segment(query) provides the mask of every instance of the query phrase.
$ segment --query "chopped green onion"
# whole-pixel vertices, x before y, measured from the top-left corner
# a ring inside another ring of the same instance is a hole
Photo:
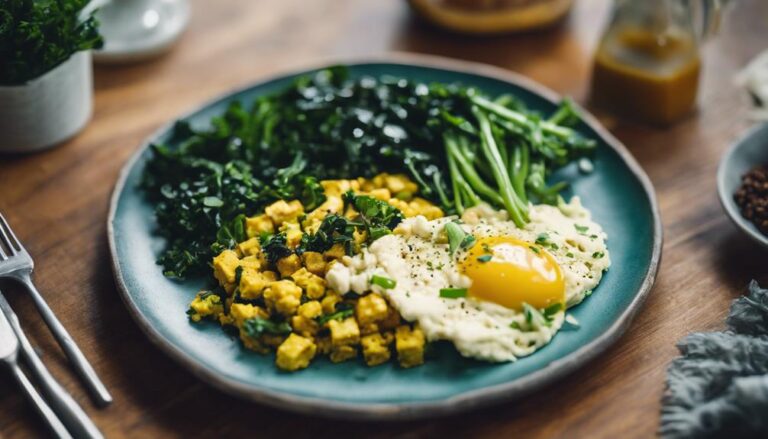
[[[524,302],[523,303],[523,309],[526,321],[529,328],[535,329],[539,328],[543,326],[548,326],[549,324],[548,320],[543,316],[539,310],[532,306]]]
[[[372,284],[377,285],[385,289],[393,289],[396,285],[396,281],[392,279],[382,276],[377,275],[373,275],[370,281]]]
[[[478,257],[477,258],[478,261],[484,263],[485,263],[491,260],[492,259],[492,255],[490,254],[485,254]]]
[[[446,298],[453,299],[465,297],[467,296],[467,288],[444,288],[440,290],[440,298]]]
[[[540,254],[540,249],[538,247],[534,246],[529,246],[529,247],[534,253],[539,254]]]
[[[592,255],[593,258],[598,259],[602,258],[604,255],[604,253],[600,251],[596,251],[598,252],[594,252]]]
[[[535,241],[536,244],[544,244],[548,241],[549,237],[550,236],[546,233],[540,233],[537,237]]]
[[[350,317],[354,314],[354,309],[344,309],[330,314],[324,315],[316,319],[317,323],[321,326],[329,321],[334,320],[343,320]]]
[[[574,226],[577,232],[582,233],[584,233],[588,231],[588,226],[578,225],[580,224],[574,224]]]
[[[543,310],[543,313],[546,318],[550,319],[561,310],[564,308],[563,304],[558,302],[547,307]]]

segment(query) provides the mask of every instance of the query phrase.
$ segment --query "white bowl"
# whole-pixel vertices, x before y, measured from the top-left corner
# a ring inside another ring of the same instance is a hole
[[[89,50],[75,54],[54,69],[37,78],[18,86],[0,86],[0,152],[33,152],[54,146],[72,137],[82,129],[91,117],[93,88],[91,55]]]

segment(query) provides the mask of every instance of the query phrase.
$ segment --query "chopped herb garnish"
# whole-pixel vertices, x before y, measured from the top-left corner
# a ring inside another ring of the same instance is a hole
[[[600,251],[599,251],[592,253],[592,257],[596,259],[600,259],[600,258],[604,257],[604,253]]]
[[[574,256],[575,255],[571,252],[567,252],[569,253],[566,253],[566,256],[570,258],[573,258]]]
[[[538,247],[534,246],[529,246],[530,250],[537,254],[540,254],[540,249]]]
[[[291,333],[292,329],[290,325],[286,322],[276,322],[258,317],[245,320],[242,327],[243,331],[251,338],[255,339],[264,334],[282,335]]]
[[[541,328],[543,326],[549,326],[550,322],[545,318],[539,310],[532,306],[524,302],[523,305],[523,311],[525,316],[527,327],[530,330]]]
[[[549,235],[546,233],[540,233],[537,237],[535,241],[536,244],[542,245],[548,242],[549,238]]]
[[[440,290],[440,298],[446,298],[453,299],[466,297],[468,292],[467,288],[444,288]]]
[[[574,224],[574,226],[577,232],[582,233],[582,234],[588,231],[590,229],[586,226],[581,225],[577,224]]]
[[[543,310],[543,314],[546,318],[551,320],[551,318],[561,310],[564,308],[563,304],[558,302],[547,307]]]
[[[351,309],[343,309],[330,314],[325,315],[321,316],[316,319],[317,323],[321,326],[328,322],[332,320],[343,320],[350,317],[354,314],[354,310],[350,308]]]
[[[458,248],[467,249],[473,246],[476,241],[475,237],[465,232],[461,226],[455,222],[450,222],[445,225],[445,229],[449,244],[449,251],[452,256]]]
[[[484,263],[489,262],[492,258],[492,254],[483,254],[485,255],[478,256],[477,259],[479,262]]]
[[[373,275],[370,281],[372,284],[377,285],[385,289],[393,289],[396,285],[396,281],[392,279],[382,276],[377,275]]]

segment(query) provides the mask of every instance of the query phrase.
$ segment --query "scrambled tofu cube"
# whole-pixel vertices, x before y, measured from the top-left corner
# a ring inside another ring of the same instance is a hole
[[[339,197],[349,190],[358,191],[360,190],[360,183],[355,180],[323,180],[319,182],[323,188],[324,192],[327,197]]]
[[[282,278],[290,276],[295,272],[301,268],[301,261],[299,256],[295,254],[290,254],[292,255],[279,259],[277,262],[277,268]]]
[[[328,290],[326,295],[321,301],[322,311],[326,314],[330,314],[336,311],[336,304],[342,301],[342,296],[332,290]]]
[[[417,326],[412,328],[408,325],[400,325],[395,332],[395,343],[399,362],[402,367],[408,368],[423,364],[424,349],[425,345],[425,338],[422,331]]]
[[[417,215],[411,207],[408,202],[402,200],[397,198],[391,198],[386,202],[392,206],[400,210],[404,217],[409,218]]]
[[[251,256],[258,256],[261,252],[261,248],[259,238],[254,237],[240,243],[236,247],[236,251],[240,257]]]
[[[382,174],[383,176],[384,184],[379,187],[384,187],[394,194],[404,193],[415,194],[418,190],[418,186],[413,182],[405,174],[396,174],[392,175],[386,174]]]
[[[384,188],[378,188],[370,191],[369,190],[369,195],[373,198],[377,199],[381,201],[387,201],[392,197],[391,193],[388,189]]]
[[[300,305],[297,314],[311,319],[314,319],[322,315],[322,308],[320,302],[312,300]]]
[[[279,200],[265,208],[265,213],[271,220],[275,226],[280,227],[284,222],[295,221],[298,217],[304,213],[303,206],[299,200],[292,200],[290,203],[283,200]]]
[[[213,258],[214,276],[219,281],[220,285],[224,287],[228,284],[234,284],[236,276],[235,270],[240,264],[240,260],[238,257],[236,252],[231,250],[224,250],[217,256]]]
[[[384,320],[388,314],[388,307],[385,299],[380,295],[376,293],[372,293],[360,298],[357,302],[355,308],[355,313],[357,320],[361,326],[363,326]]]
[[[337,243],[333,245],[330,249],[324,252],[323,254],[326,260],[327,261],[334,260],[338,260],[342,258],[342,257],[346,255],[346,250],[342,244]]]
[[[359,343],[360,337],[360,331],[357,323],[354,318],[350,317],[343,320],[332,320],[327,323],[330,330],[332,344],[336,347],[343,345],[351,345]]]
[[[409,204],[414,216],[417,215],[421,215],[425,217],[429,220],[432,220],[443,217],[444,215],[443,211],[437,206],[425,199],[416,197]]]
[[[317,347],[311,339],[300,336],[296,334],[290,334],[280,345],[277,350],[276,359],[276,364],[280,369],[288,371],[295,371],[301,369],[306,368],[315,355]]]
[[[300,305],[296,315],[292,317],[291,324],[294,331],[307,337],[315,335],[319,330],[319,325],[315,319],[322,314],[321,304],[317,301],[313,300]]]
[[[243,270],[240,280],[239,286],[240,296],[244,299],[256,299],[262,296],[263,291],[269,284],[275,280],[274,276],[266,275],[254,269],[247,268]],[[273,272],[265,272],[269,274]]]
[[[390,359],[391,353],[389,347],[389,343],[381,334],[375,333],[361,337],[361,343],[364,359],[368,366],[375,366],[386,362]]]
[[[357,357],[357,347],[349,345],[343,345],[339,346],[332,346],[331,351],[329,356],[331,361],[335,363],[343,362]]]
[[[202,318],[210,316],[210,317],[217,318],[222,315],[224,310],[223,305],[219,296],[209,291],[201,291],[196,296],[191,303],[188,313],[190,319],[195,322],[199,322]]]
[[[294,249],[300,245],[304,233],[301,229],[301,226],[296,222],[285,222],[281,228],[281,231],[284,231],[286,235],[286,245],[290,248]]]
[[[249,238],[257,238],[263,234],[273,234],[275,231],[275,227],[271,219],[265,214],[254,216],[254,217],[247,218],[245,223],[246,229],[246,233]]]
[[[319,330],[319,326],[317,322],[313,319],[297,314],[291,318],[291,326],[294,332],[306,337],[310,337],[315,335]]]
[[[247,268],[255,270],[259,270],[262,265],[261,261],[255,256],[246,256],[240,260],[239,267]]]
[[[338,214],[343,210],[344,204],[340,194],[334,195],[328,195],[326,192],[326,200],[314,210],[308,214],[302,224],[307,230],[316,231],[316,230],[323,218],[330,214]]]
[[[239,328],[242,327],[245,320],[256,318],[268,319],[269,317],[268,313],[263,309],[257,306],[251,304],[231,303],[229,315],[231,316],[233,324]]]
[[[319,299],[324,296],[326,288],[326,283],[325,279],[310,272],[305,268],[301,268],[293,273],[291,276],[295,283],[303,289],[307,296],[311,299]]]
[[[270,283],[263,291],[263,296],[266,303],[270,308],[287,317],[294,315],[299,308],[302,291],[294,282],[287,280],[281,280]]]
[[[317,252],[307,251],[302,254],[301,258],[304,265],[308,271],[318,276],[323,276],[325,272],[326,267],[326,263],[322,254]]]

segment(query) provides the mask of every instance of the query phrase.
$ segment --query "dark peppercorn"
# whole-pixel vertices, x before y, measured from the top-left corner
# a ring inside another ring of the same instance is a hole
[[[742,185],[734,195],[734,199],[739,206],[744,217],[754,223],[757,228],[763,233],[768,235],[768,165],[762,165],[754,168],[742,176]]]

